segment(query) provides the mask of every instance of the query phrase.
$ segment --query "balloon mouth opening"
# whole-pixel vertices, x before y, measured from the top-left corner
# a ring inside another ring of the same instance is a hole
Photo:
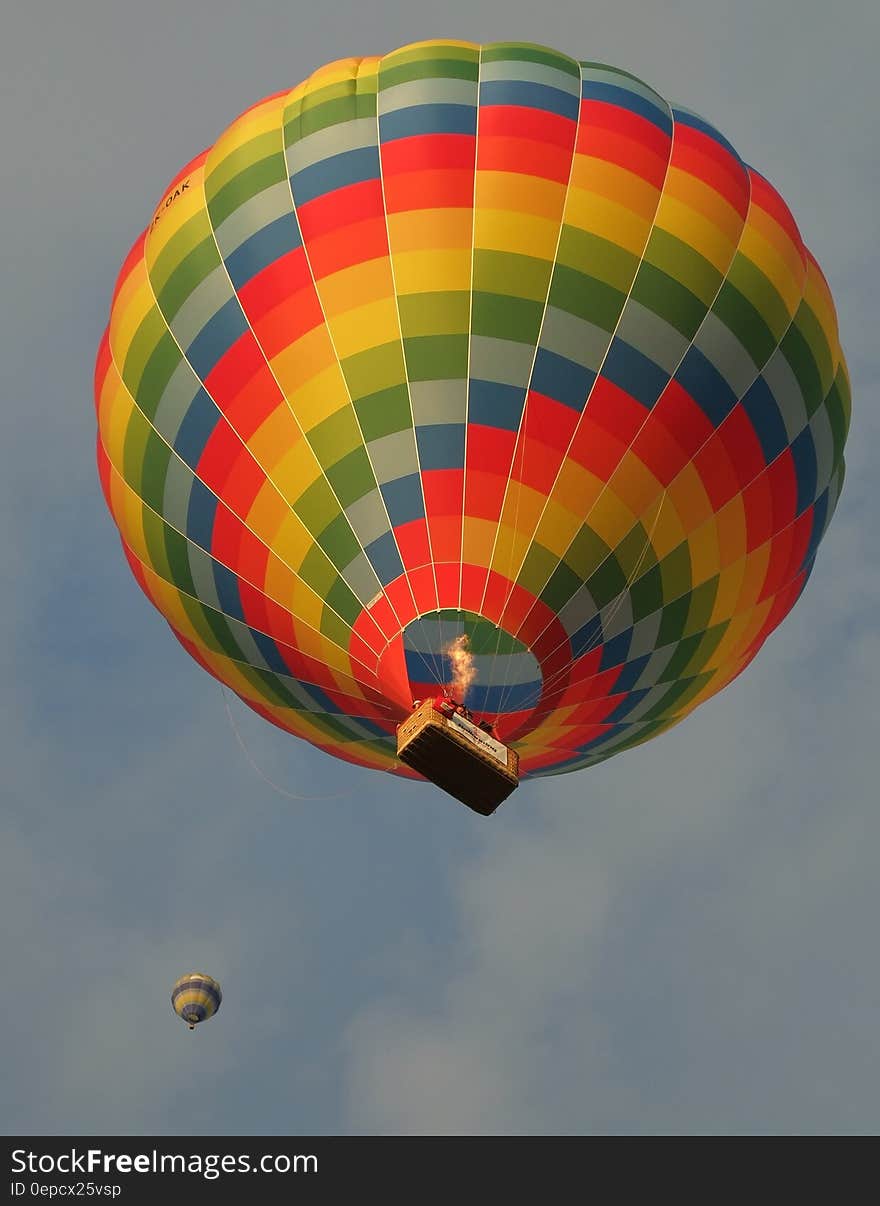
[[[514,731],[526,723],[541,701],[544,691],[544,676],[537,658],[523,641],[499,625],[493,617],[462,609],[444,609],[422,614],[408,624],[386,652],[388,677],[395,677],[404,697],[402,704],[407,709],[416,701],[446,692],[477,716],[498,725],[499,733]]]

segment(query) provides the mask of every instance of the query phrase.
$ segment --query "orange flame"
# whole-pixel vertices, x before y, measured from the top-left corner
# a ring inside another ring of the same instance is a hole
[[[450,694],[459,702],[463,702],[466,694],[476,676],[477,672],[473,659],[473,655],[469,649],[469,636],[463,632],[447,645],[443,652],[449,657],[452,665],[453,677],[449,689]]]

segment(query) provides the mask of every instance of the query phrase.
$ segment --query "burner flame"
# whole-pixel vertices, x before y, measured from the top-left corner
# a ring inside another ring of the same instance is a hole
[[[477,674],[473,656],[469,648],[469,636],[463,632],[447,645],[443,651],[450,661],[452,666],[452,680],[448,689],[453,698],[463,703],[466,694]]]

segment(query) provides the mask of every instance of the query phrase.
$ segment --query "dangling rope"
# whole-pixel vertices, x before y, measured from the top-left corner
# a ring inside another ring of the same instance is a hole
[[[256,762],[252,756],[236,724],[230,707],[227,690],[223,683],[219,684],[223,696],[227,717],[236,739],[247,761],[260,778],[264,780],[274,791],[283,796],[296,801],[308,801],[338,799],[354,794],[354,788],[347,791],[326,795],[314,796],[300,795],[291,792],[279,785],[266,774]]]

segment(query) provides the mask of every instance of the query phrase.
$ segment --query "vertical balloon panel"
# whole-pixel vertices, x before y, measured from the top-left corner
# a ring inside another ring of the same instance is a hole
[[[461,504],[464,486],[464,440],[468,393],[467,373],[471,294],[474,181],[478,103],[479,47],[464,43],[432,41],[385,56],[379,69],[379,132],[387,223],[410,401],[416,434],[418,462],[427,517],[429,565],[419,559],[413,572],[423,592],[432,583],[435,609],[457,604],[461,546]],[[423,593],[423,611],[430,610]]]

